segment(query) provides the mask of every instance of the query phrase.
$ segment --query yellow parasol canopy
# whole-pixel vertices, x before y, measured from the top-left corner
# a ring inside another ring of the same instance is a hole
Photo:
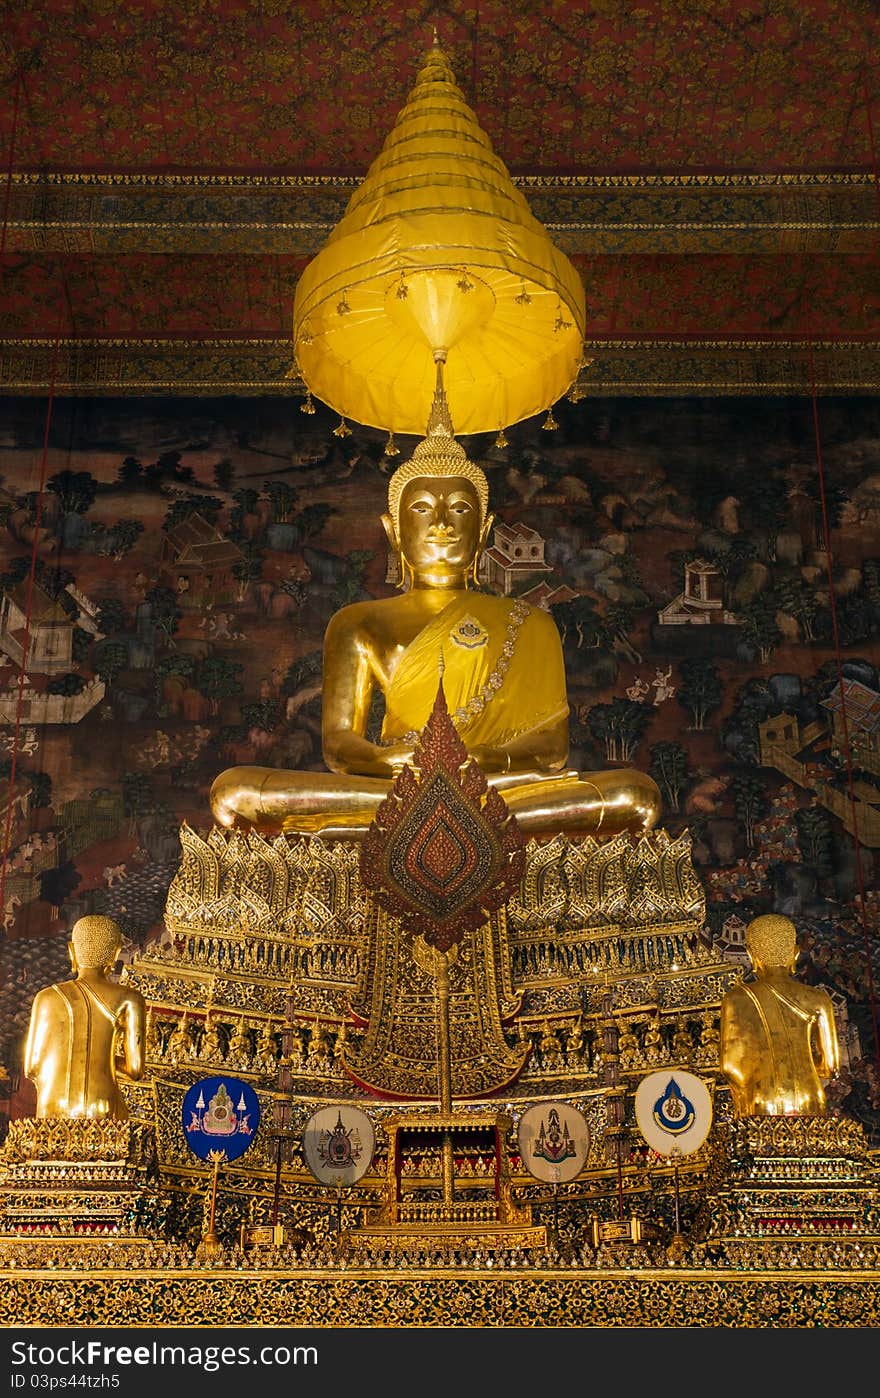
[[[422,435],[431,409],[438,363],[443,363],[445,389],[456,431],[463,434],[496,430],[545,410],[568,390],[579,372],[585,324],[584,289],[578,273],[530,211],[457,86],[448,61],[436,40],[382,150],[322,249],[306,267],[295,292],[293,323],[296,362],[309,390],[346,418],[393,432]]]

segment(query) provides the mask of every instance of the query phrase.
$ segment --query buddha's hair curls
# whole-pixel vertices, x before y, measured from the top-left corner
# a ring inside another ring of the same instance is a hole
[[[97,915],[86,915],[78,920],[72,928],[71,937],[79,969],[103,968],[114,963],[118,957],[123,939],[121,930],[117,923],[108,917]]]
[[[399,515],[401,494],[407,482],[419,478],[465,478],[475,487],[479,503],[481,527],[488,514],[489,489],[486,475],[477,464],[469,460],[463,447],[452,437],[440,431],[436,431],[418,443],[411,458],[398,467],[390,479],[388,490],[388,512],[393,522],[395,531],[399,532]]]
[[[797,935],[794,923],[782,914],[764,914],[752,920],[746,928],[746,946],[750,956],[759,960],[763,965],[780,967],[790,966],[797,956]]]

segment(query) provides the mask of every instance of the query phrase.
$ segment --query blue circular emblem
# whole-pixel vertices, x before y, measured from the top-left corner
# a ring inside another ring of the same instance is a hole
[[[189,1088],[183,1100],[182,1121],[184,1138],[189,1148],[202,1160],[207,1160],[211,1152],[221,1151],[229,1162],[240,1157],[252,1142],[260,1121],[260,1108],[256,1093],[249,1084],[237,1078],[223,1075],[203,1078]]]

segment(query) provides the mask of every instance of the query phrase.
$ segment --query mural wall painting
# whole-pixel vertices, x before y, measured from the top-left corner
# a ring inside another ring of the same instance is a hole
[[[744,963],[744,924],[759,912],[791,915],[800,931],[800,976],[829,988],[836,1003],[846,1068],[832,1092],[875,1133],[880,1131],[880,1092],[869,1004],[880,987],[876,931],[880,883],[880,401],[868,398],[820,400],[821,474],[811,402],[805,399],[640,399],[563,402],[549,431],[537,419],[509,430],[506,448],[486,438],[464,443],[488,473],[497,520],[480,585],[551,609],[563,633],[571,702],[572,764],[581,769],[624,763],[650,770],[662,788],[668,832],[688,830],[708,899],[707,935]],[[36,990],[65,974],[67,931],[86,912],[108,913],[126,932],[125,955],[163,932],[162,908],[178,860],[180,822],[208,831],[208,786],[220,768],[241,763],[320,769],[321,643],[329,615],[360,595],[385,595],[396,584],[379,522],[392,461],[379,434],[360,429],[340,437],[322,408],[304,417],[297,399],[63,400],[55,402],[44,460],[45,401],[6,399],[0,443],[0,788],[6,824],[0,942],[0,1110],[22,1115],[29,1086],[18,1078],[29,1005]]]

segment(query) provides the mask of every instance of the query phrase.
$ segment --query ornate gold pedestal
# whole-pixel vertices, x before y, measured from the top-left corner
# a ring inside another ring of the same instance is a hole
[[[3,1239],[92,1238],[135,1239],[156,1198],[154,1132],[141,1122],[112,1119],[96,1120],[51,1118],[13,1120],[0,1155],[0,1256]]]
[[[862,1127],[855,1121],[841,1118],[768,1116],[737,1119],[729,1125],[726,1140],[721,1134],[712,1171],[719,1183],[706,1196],[701,1223],[702,1240],[694,1251],[710,1265],[782,1267],[791,1266],[880,1266],[880,1169],[868,1152]]]
[[[183,826],[181,865],[168,893],[165,936],[125,970],[125,979],[140,989],[150,1007],[146,1079],[125,1087],[131,1113],[155,1124],[163,1183],[181,1194],[204,1182],[178,1129],[183,1095],[198,1077],[226,1072],[250,1081],[260,1098],[264,1125],[246,1155],[222,1172],[220,1208],[221,1232],[230,1245],[243,1224],[269,1223],[276,1179],[282,1188],[277,1222],[323,1237],[332,1227],[332,1204],[305,1167],[296,1142],[309,1115],[328,1104],[349,1103],[368,1111],[377,1134],[374,1162],[344,1205],[349,1230],[378,1226],[387,1217],[389,1137],[396,1116],[430,1117],[437,1112],[437,985],[432,966],[414,955],[411,940],[392,917],[378,910],[360,885],[357,851],[346,842],[212,830],[205,839]],[[622,836],[602,842],[561,837],[528,846],[522,883],[507,904],[463,940],[448,975],[452,1094],[455,1112],[485,1114],[488,1092],[514,1124],[508,1138],[511,1200],[534,1214],[515,1228],[547,1225],[551,1209],[544,1188],[528,1174],[516,1156],[516,1121],[532,1100],[563,1099],[583,1110],[590,1127],[589,1208],[566,1186],[558,1198],[571,1245],[587,1242],[590,1212],[607,1221],[617,1215],[616,1157],[609,1156],[608,1005],[625,1031],[617,1059],[619,1093],[628,1099],[643,1074],[666,1064],[686,1064],[714,1085],[718,1074],[719,1001],[738,974],[702,938],[706,899],[691,862],[689,837],[672,840],[660,829],[638,840]],[[623,1157],[627,1213],[646,1196],[638,1163]],[[475,1180],[456,1169],[463,1203],[476,1199]],[[403,1165],[403,1203],[408,1200],[413,1159]],[[382,1228],[404,1229],[413,1223],[402,1216]],[[490,1217],[468,1222],[500,1226],[494,1207]],[[280,1176],[275,1141],[284,1140]]]
[[[87,1314],[95,1324],[152,1324],[354,1326],[738,1327],[876,1326],[880,1317],[877,1166],[856,1123],[735,1122],[718,1059],[719,1001],[739,973],[701,937],[705,907],[686,839],[670,841],[661,830],[642,840],[531,843],[521,889],[461,954],[500,957],[491,1015],[522,1072],[495,1100],[461,1099],[440,1119],[435,1100],[391,1100],[366,1093],[345,1071],[362,1057],[366,1028],[349,1014],[354,1004],[373,1014],[375,928],[351,848],[340,843],[212,832],[205,841],[185,827],[180,870],[169,891],[164,942],[152,944],[124,975],[142,990],[151,1009],[145,1081],[124,1085],[134,1132],[155,1129],[161,1216],[171,1220],[161,1240],[111,1233],[27,1233],[27,1222],[61,1218],[62,1183],[76,1193],[77,1218],[117,1223],[129,1146],[94,1152],[50,1151],[69,1164],[49,1163],[23,1141],[40,1123],[16,1123],[2,1158],[1,1324],[67,1325]],[[681,1168],[684,1234],[672,1239],[669,1172],[634,1151],[633,1091],[645,1073],[675,1064],[697,1072],[712,1088],[715,1126],[709,1140]],[[249,1080],[259,1096],[264,1124],[246,1154],[222,1170],[216,1217],[223,1253],[210,1265],[196,1251],[205,1227],[206,1169],[188,1150],[180,1128],[183,1097],[196,1077],[225,1073]],[[591,1145],[581,1177],[558,1189],[560,1248],[547,1255],[553,1203],[517,1157],[516,1122],[527,1104],[554,1098],[577,1106],[588,1120]],[[370,1113],[377,1140],[372,1166],[341,1202],[339,1236],[332,1192],[316,1184],[298,1150],[299,1132],[314,1110],[349,1102]],[[394,992],[412,1007],[418,1030],[404,1046],[408,1072],[435,1082],[435,982],[416,962]],[[471,970],[464,963],[450,985],[453,1034],[482,1022],[464,1004]],[[445,1199],[440,1143],[417,1135],[430,1123],[453,1136],[453,1192]],[[508,1177],[498,1183],[492,1150],[465,1152],[470,1127],[506,1145]],[[615,1242],[622,1191],[625,1237]],[[82,1170],[91,1170],[92,1193],[84,1199]],[[608,1017],[616,1028],[611,1074]],[[619,1175],[616,1131],[626,1138]],[[276,1201],[283,1242],[271,1223]]]

